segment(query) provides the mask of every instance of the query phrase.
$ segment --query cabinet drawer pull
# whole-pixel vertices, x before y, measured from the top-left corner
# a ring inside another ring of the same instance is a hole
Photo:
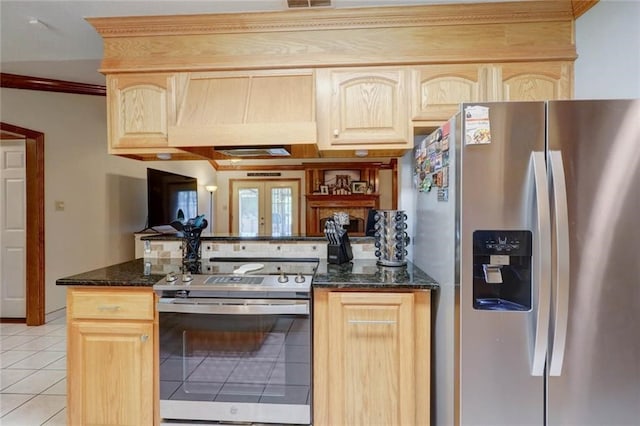
[[[148,335],[142,335],[140,338],[141,342],[143,342],[143,343],[148,341],[149,337]]]
[[[97,309],[100,311],[108,311],[115,312],[120,310],[122,308],[118,305],[98,305]]]
[[[348,320],[348,323],[353,325],[360,324],[374,324],[387,325],[391,325],[396,324],[396,321],[392,320]]]

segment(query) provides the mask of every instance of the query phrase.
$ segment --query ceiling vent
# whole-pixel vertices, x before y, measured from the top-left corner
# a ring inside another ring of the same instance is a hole
[[[269,157],[287,157],[291,155],[285,147],[272,147],[267,146],[263,147],[217,147],[215,151],[231,157],[260,157],[264,156]]]
[[[331,7],[331,0],[287,0],[288,6],[290,8],[305,8],[326,7]]]

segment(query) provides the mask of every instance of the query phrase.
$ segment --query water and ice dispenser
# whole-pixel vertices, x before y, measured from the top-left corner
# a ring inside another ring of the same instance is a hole
[[[477,310],[506,311],[527,311],[531,310],[532,290],[532,235],[530,231],[499,230],[483,230],[473,232],[473,307]]]

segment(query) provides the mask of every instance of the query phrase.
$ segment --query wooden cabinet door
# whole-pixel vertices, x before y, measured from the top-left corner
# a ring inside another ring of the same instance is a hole
[[[154,380],[153,322],[89,321],[73,321],[69,323],[68,344],[68,403],[67,407],[68,425],[152,425],[154,414]]]
[[[453,65],[432,65],[417,67],[412,70],[412,81],[411,85],[413,97],[412,114],[413,120],[428,121],[440,121],[447,120],[459,110],[459,105],[464,102],[475,102],[489,100],[481,76],[483,67],[476,64],[457,64]]]
[[[502,83],[502,100],[509,101],[540,101],[556,99],[571,99],[573,95],[573,64],[569,62],[538,62],[534,63],[514,63],[495,65],[498,74],[498,78]]]
[[[409,133],[410,126],[408,116],[409,105],[407,91],[408,69],[360,69],[358,70],[317,70],[317,88],[319,107],[319,114],[326,114],[323,132],[319,142],[320,148],[329,148],[334,149],[359,147],[363,148],[390,149],[413,145]],[[323,119],[318,117],[320,123]]]
[[[330,383],[336,384],[330,395],[330,404],[337,415],[335,424],[362,425],[384,424],[409,425],[415,424],[414,354],[413,345],[414,328],[413,317],[413,293],[338,293],[329,294],[330,328],[336,332],[332,339]]]
[[[176,76],[172,74],[151,74],[119,75],[107,75],[108,121],[108,133],[110,148],[118,153],[117,148],[168,148],[168,125],[174,123],[176,118]]]

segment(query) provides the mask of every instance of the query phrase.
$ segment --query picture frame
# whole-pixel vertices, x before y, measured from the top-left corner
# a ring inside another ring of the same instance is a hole
[[[320,185],[319,190],[320,188],[320,194],[324,195],[328,195],[329,194],[328,185]]]
[[[351,190],[352,194],[363,194],[367,192],[368,186],[367,182],[363,181],[353,181],[351,184]]]

